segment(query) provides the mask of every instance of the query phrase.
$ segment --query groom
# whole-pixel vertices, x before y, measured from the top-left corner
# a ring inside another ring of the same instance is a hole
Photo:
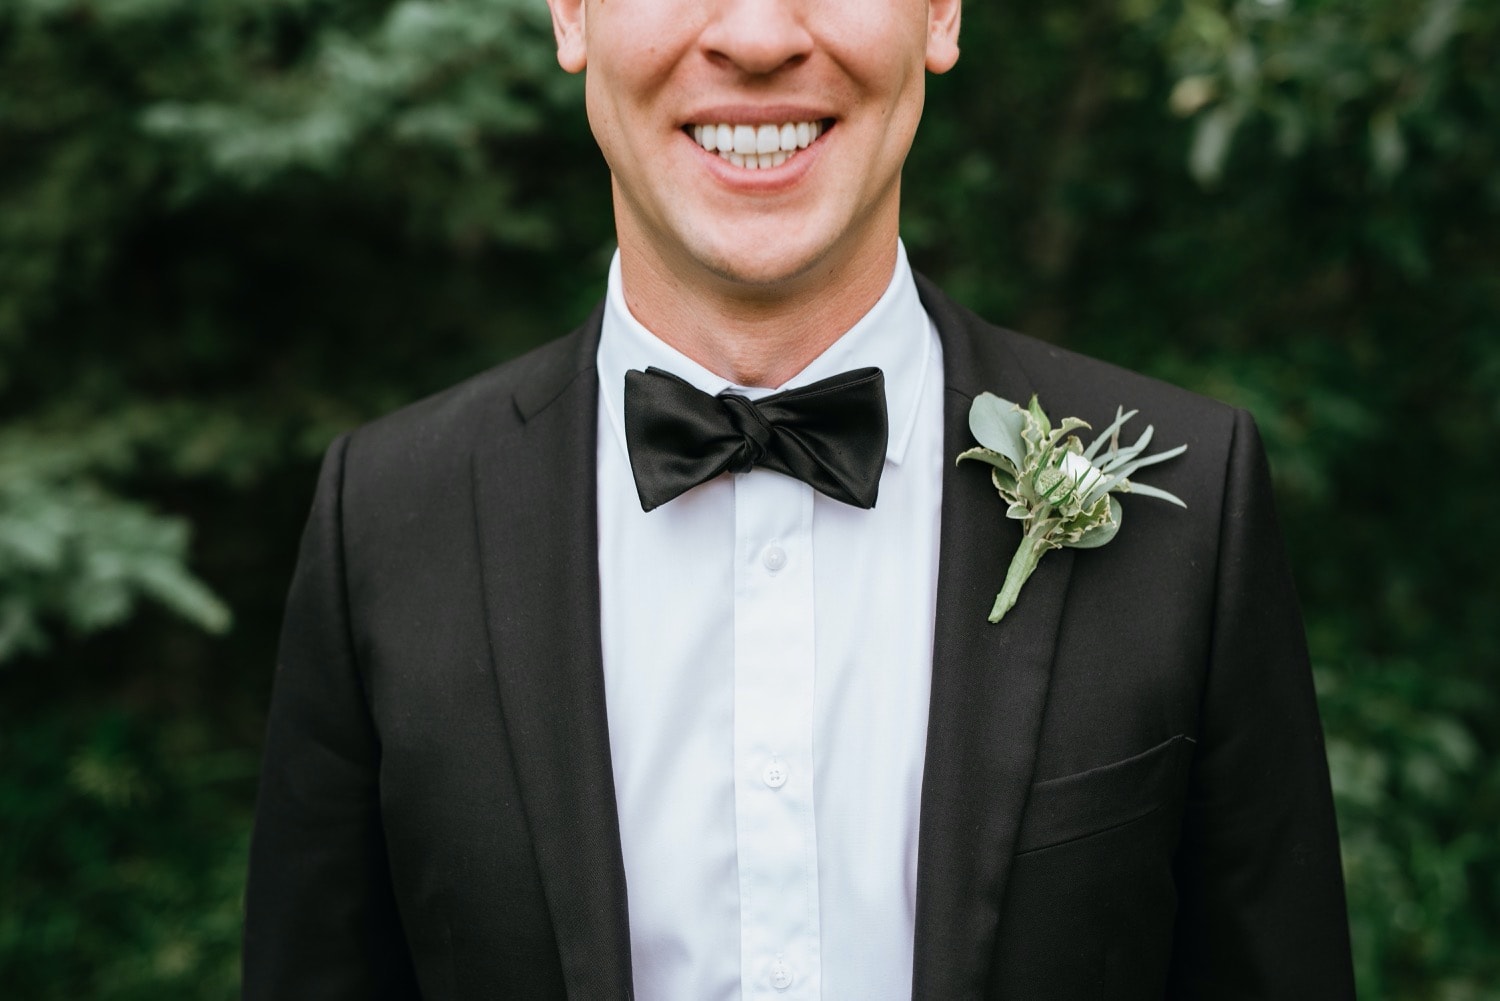
[[[1258,436],[1245,413],[984,324],[909,269],[897,232],[901,168],[922,111],[925,72],[946,72],[958,57],[959,0],[550,0],[562,67],[586,74],[588,117],[611,171],[619,244],[604,303],[573,335],[337,440],[328,453],[292,587],[274,690],[247,896],[246,998],[882,999],[1352,998],[1338,845],[1308,664]],[[980,465],[953,461],[972,444],[967,411],[983,391],[1105,426],[1122,405],[1187,453],[1145,479],[1183,499],[1185,509],[1125,494],[1119,536],[1101,549],[1049,551],[1001,623],[985,618],[1021,536]]]

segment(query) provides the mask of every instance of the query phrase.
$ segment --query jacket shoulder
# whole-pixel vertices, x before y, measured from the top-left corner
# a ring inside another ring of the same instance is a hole
[[[583,350],[584,329],[580,329],[367,423],[352,432],[353,441],[363,448],[441,448],[448,443],[466,443],[475,431],[483,428],[486,434],[503,434],[513,429],[593,366],[592,352]]]
[[[389,488],[437,479],[466,468],[476,441],[510,435],[532,415],[547,406],[580,378],[592,374],[597,340],[599,310],[577,330],[349,431],[344,469],[353,486]]]
[[[1002,337],[1034,383],[1045,408],[1055,417],[1078,412],[1064,407],[1073,405],[1089,411],[1082,415],[1093,421],[1104,417],[1098,412],[1101,404],[1112,421],[1116,407],[1141,410],[1139,421],[1172,428],[1180,424],[1185,432],[1196,425],[1200,431],[1213,426],[1227,431],[1235,421],[1236,407],[1148,375],[1026,335],[993,327],[994,335]]]
[[[936,284],[919,274],[916,278],[922,301],[944,337],[945,372],[950,390],[970,398],[986,391],[1016,398],[1012,401],[1024,405],[1030,392],[1035,392],[1044,410],[1055,419],[1075,415],[1101,428],[1114,419],[1116,407],[1140,410],[1143,423],[1189,428],[1220,427],[1226,432],[1235,422],[1235,409],[1219,401],[1113,364],[992,324],[949,297]]]

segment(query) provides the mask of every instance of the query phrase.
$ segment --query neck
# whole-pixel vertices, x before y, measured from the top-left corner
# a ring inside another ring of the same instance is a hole
[[[832,266],[822,261],[806,274],[765,286],[714,275],[703,281],[688,281],[650,254],[638,253],[621,241],[621,274],[626,302],[633,316],[657,337],[710,371],[740,386],[777,388],[789,381],[856,324],[878,301],[889,285],[898,253],[894,231],[880,248]]]

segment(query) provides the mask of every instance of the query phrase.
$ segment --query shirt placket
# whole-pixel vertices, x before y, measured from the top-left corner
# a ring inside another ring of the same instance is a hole
[[[735,801],[740,892],[742,997],[818,999],[820,992],[819,913],[812,746],[814,682],[814,586],[812,540],[813,490],[798,480],[760,469],[735,477],[735,696],[734,735]]]

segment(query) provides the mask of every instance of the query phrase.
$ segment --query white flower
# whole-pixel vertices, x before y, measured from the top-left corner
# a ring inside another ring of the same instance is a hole
[[[1067,451],[1064,455],[1060,470],[1073,481],[1077,495],[1081,498],[1086,498],[1104,481],[1104,474],[1087,459],[1077,452]]]

